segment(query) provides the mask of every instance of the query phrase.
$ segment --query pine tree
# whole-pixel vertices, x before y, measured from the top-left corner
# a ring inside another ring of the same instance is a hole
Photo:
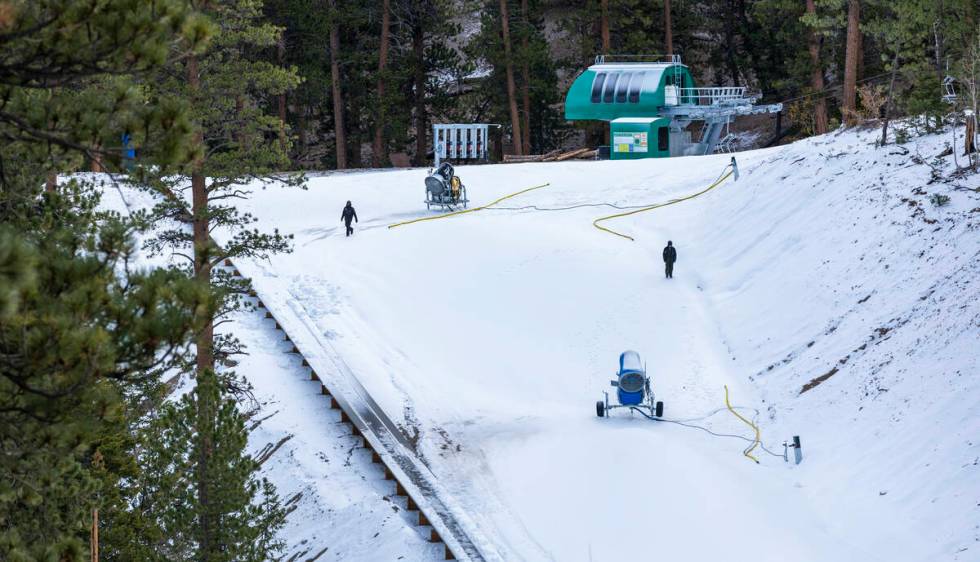
[[[193,560],[213,562],[259,562],[274,558],[283,545],[275,536],[286,518],[274,488],[267,480],[255,478],[259,464],[246,453],[247,437],[245,418],[222,389],[224,383],[210,370],[198,375],[195,389],[184,396],[179,403],[166,404],[159,416],[140,433],[146,448],[140,458],[143,465],[137,509],[144,517],[157,521],[162,532],[156,541],[145,545],[141,560]],[[206,502],[202,502],[199,492],[202,477],[206,479],[210,493]]]
[[[131,228],[118,216],[94,212],[98,197],[83,185],[69,184],[43,198],[32,221],[22,223],[18,235],[8,231],[0,235],[0,252],[15,284],[15,301],[8,303],[0,325],[0,438],[4,452],[0,459],[0,554],[5,559],[81,560],[93,509],[100,508],[112,518],[114,510],[125,510],[125,499],[114,486],[128,472],[126,457],[129,445],[113,441],[123,436],[128,413],[126,394],[155,381],[163,371],[172,368],[194,329],[192,309],[204,304],[203,296],[181,276],[165,270],[133,273],[124,267],[132,258]],[[111,463],[97,466],[97,456]]]
[[[289,239],[276,231],[268,234],[249,228],[257,219],[250,214],[239,212],[234,203],[246,195],[239,188],[250,181],[289,186],[301,185],[302,176],[271,176],[279,168],[289,163],[281,142],[278,116],[266,112],[274,99],[300,82],[294,69],[283,68],[255,56],[256,52],[277,47],[281,29],[261,21],[261,3],[254,0],[213,0],[205,5],[215,27],[214,36],[206,50],[193,53],[148,84],[161,100],[176,92],[190,106],[196,142],[195,155],[188,167],[146,166],[132,180],[165,197],[155,210],[153,218],[191,222],[192,229],[180,227],[164,231],[147,246],[154,253],[168,249],[185,258],[191,274],[199,284],[213,291],[217,318],[239,305],[236,295],[246,291],[246,286],[214,268],[227,258],[260,257],[289,249]],[[214,370],[216,361],[237,348],[233,340],[214,336],[214,320],[210,314],[200,322],[206,327],[197,337],[196,371]],[[219,248],[209,236],[215,228],[232,232],[231,241]],[[189,217],[183,200],[168,195],[189,190],[191,205]],[[156,155],[148,152],[145,162],[153,164]],[[175,176],[174,172],[186,172],[190,178],[189,186],[185,176]]]
[[[255,54],[278,47],[281,29],[262,21],[262,3],[254,0],[215,0],[202,5],[203,12],[213,20],[216,32],[207,49],[196,51],[153,83],[160,98],[176,91],[191,107],[195,132],[196,155],[189,166],[181,170],[190,176],[190,184],[167,167],[144,168],[144,174],[135,179],[165,196],[154,212],[155,218],[189,219],[191,229],[182,226],[164,231],[147,245],[155,253],[167,248],[188,259],[186,272],[199,288],[211,296],[211,306],[196,309],[199,329],[195,339],[195,372],[199,389],[189,407],[193,406],[192,440],[166,442],[170,447],[154,449],[164,465],[184,456],[193,465],[185,489],[193,493],[193,501],[176,496],[162,502],[174,501],[188,505],[177,523],[169,521],[170,513],[165,506],[161,526],[193,529],[193,533],[181,535],[198,561],[224,560],[227,552],[247,553],[249,534],[229,527],[228,512],[246,509],[237,503],[244,494],[251,498],[249,483],[256,466],[242,461],[224,447],[223,439],[238,447],[234,416],[227,411],[230,398],[241,391],[241,383],[229,373],[222,373],[220,388],[215,380],[218,361],[243,350],[233,335],[215,335],[215,325],[228,313],[242,306],[241,297],[248,285],[215,268],[228,258],[262,257],[289,249],[289,237],[248,228],[258,219],[237,209],[233,202],[246,196],[241,186],[250,181],[291,186],[302,184],[302,177],[270,175],[289,160],[281,139],[281,121],[266,111],[281,94],[300,83],[294,69],[284,69]],[[210,236],[218,228],[232,232],[230,240],[221,247]],[[261,506],[262,513],[279,510],[273,493]],[[189,189],[191,202],[189,217],[183,200],[170,194]]]
[[[136,77],[165,63],[176,40],[193,47],[206,38],[206,27],[189,11],[184,0],[159,0],[152,12],[129,0],[74,1],[38,0],[31,2],[0,2],[0,98],[0,215],[4,216],[0,239],[0,450],[0,560],[82,560],[86,553],[93,513],[97,508],[110,526],[126,511],[128,492],[117,484],[134,474],[127,428],[134,415],[130,407],[181,354],[194,328],[191,310],[204,304],[203,296],[181,276],[165,271],[138,272],[127,267],[133,255],[132,225],[115,214],[97,212],[97,187],[76,182],[56,184],[57,173],[76,169],[87,161],[117,166],[121,150],[115,139],[127,131],[144,146],[154,146],[163,162],[179,162],[187,156],[188,122],[180,105],[168,102],[151,106],[136,85]]]
[[[500,13],[499,13],[504,53],[503,63],[505,71],[508,104],[512,131],[512,141],[514,155],[523,155],[523,136],[521,132],[521,120],[519,115],[515,82],[511,39],[509,30],[510,20],[508,4],[509,0],[499,0]]]
[[[811,87],[817,98],[814,103],[814,132],[819,135],[827,132],[829,127],[827,113],[826,100],[822,93],[824,89],[824,70],[820,59],[821,43],[821,37],[816,29],[811,29],[808,47],[811,64]],[[817,15],[814,0],[806,0],[807,16],[815,19]]]
[[[391,0],[383,0],[382,9],[382,20],[379,40],[377,82],[377,99],[376,103],[377,111],[374,128],[375,132],[372,155],[372,165],[377,168],[386,166],[388,161],[386,126],[387,102],[385,90],[388,71],[388,59],[391,31]]]
[[[845,122],[849,125],[855,124],[857,119],[856,88],[859,60],[863,58],[863,51],[861,47],[861,32],[860,25],[861,19],[860,15],[861,7],[860,0],[848,0],[847,32],[844,74],[842,111]]]

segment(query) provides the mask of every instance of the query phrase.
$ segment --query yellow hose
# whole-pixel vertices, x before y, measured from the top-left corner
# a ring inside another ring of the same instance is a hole
[[[734,415],[754,429],[755,433],[755,440],[750,447],[743,451],[744,455],[758,464],[759,460],[750,453],[759,445],[761,439],[760,436],[760,431],[758,427],[750,421],[735,411],[730,404],[729,399],[729,393],[727,385],[725,385],[725,402],[727,407]]]
[[[593,226],[600,230],[634,241],[632,237],[599,225],[598,223],[606,220],[628,216],[644,212],[685,201],[699,196],[715,188],[723,182],[734,173],[734,170],[730,170],[703,190],[694,194],[677,199],[622,213],[607,216],[596,219],[593,223]]]
[[[479,207],[433,216],[424,217],[401,222],[389,225],[387,228],[391,229],[400,226],[420,222],[434,220],[451,217],[482,210],[497,204],[505,200],[527,192],[549,186],[549,183],[544,184],[528,188],[520,191],[500,198],[488,204]]]

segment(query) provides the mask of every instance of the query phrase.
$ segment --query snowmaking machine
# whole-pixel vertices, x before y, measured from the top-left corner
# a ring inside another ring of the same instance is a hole
[[[608,392],[604,392],[604,399],[596,402],[596,413],[598,417],[608,417],[610,411],[615,408],[626,408],[637,411],[649,418],[661,418],[663,414],[663,402],[655,400],[655,396],[651,389],[651,382],[646,373],[646,369],[638,353],[627,349],[620,355],[619,368],[616,379],[611,381],[611,385],[617,388],[617,404],[610,404]]]
[[[453,166],[447,162],[442,162],[435,171],[431,170],[425,180],[427,209],[436,206],[453,210],[460,204],[465,209],[468,202],[466,188],[460,177],[455,175]]]

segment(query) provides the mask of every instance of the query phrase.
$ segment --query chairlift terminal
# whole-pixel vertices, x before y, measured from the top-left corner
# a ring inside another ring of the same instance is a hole
[[[565,99],[565,118],[571,121],[596,120],[610,122],[610,158],[615,160],[710,154],[719,151],[729,151],[735,136],[728,132],[729,125],[737,116],[780,112],[783,104],[755,105],[760,96],[748,94],[746,86],[697,87],[687,66],[683,64],[679,55],[664,57],[616,57],[627,59],[619,62],[609,56],[599,55],[592,64],[574,80]],[[689,126],[696,122],[703,123],[697,138],[693,139]]]

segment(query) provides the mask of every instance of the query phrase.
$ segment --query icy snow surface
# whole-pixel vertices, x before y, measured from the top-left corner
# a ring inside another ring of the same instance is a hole
[[[691,201],[603,224],[635,236],[634,243],[594,229],[591,220],[617,211],[606,206],[547,212],[524,208],[605,202],[626,205],[654,203],[700,191],[721,173],[728,156],[458,167],[474,206],[543,182],[552,185],[502,203],[505,208],[387,229],[393,222],[426,216],[422,170],[327,175],[311,179],[309,191],[256,187],[243,207],[259,217],[259,229],[295,234],[295,253],[239,264],[272,310],[288,310],[300,320],[286,330],[313,332],[300,346],[308,356],[338,357],[415,443],[417,456],[436,474],[454,504],[462,507],[501,560],[585,560],[870,561],[980,560],[980,275],[980,179],[976,176],[933,182],[933,168],[946,175],[952,170],[952,157],[934,161],[950,134],[916,139],[905,147],[873,147],[875,131],[834,133],[783,147],[738,154],[741,177]],[[622,413],[600,420],[594,412],[625,348],[640,351],[669,419],[687,420],[719,432],[752,436],[749,428],[724,409],[724,384],[735,403],[760,424],[765,443],[777,454],[791,435],[802,436],[804,461],[799,467],[756,449],[761,465],[741,455],[747,443]],[[326,415],[294,389],[301,378],[276,363],[250,376],[274,378],[279,420]],[[660,251],[669,238],[679,248],[674,280],[664,280]],[[362,220],[347,239],[338,215],[349,198]],[[323,438],[306,423],[285,430],[314,444]],[[930,204],[933,192],[950,196],[948,206]],[[289,457],[281,456],[276,470],[291,471]]]

